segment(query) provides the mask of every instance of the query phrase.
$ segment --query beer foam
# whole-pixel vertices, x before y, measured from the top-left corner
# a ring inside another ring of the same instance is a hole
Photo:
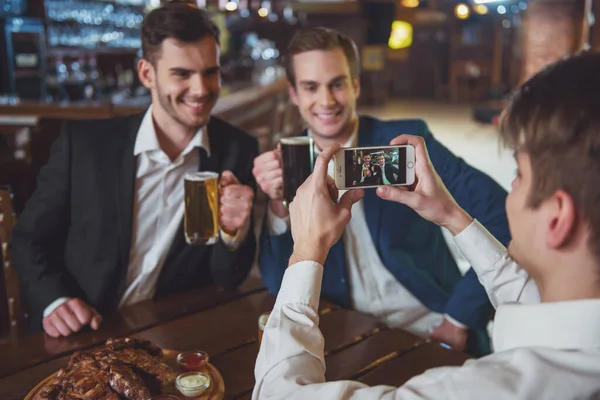
[[[199,172],[188,172],[184,175],[184,179],[190,181],[205,181],[213,179],[218,179],[218,173],[214,172],[203,171]]]
[[[262,329],[265,327],[268,321],[269,315],[270,317],[270,312],[268,313],[261,314],[258,320],[259,327]]]
[[[279,141],[283,144],[288,145],[306,145],[311,143],[312,142],[312,138],[304,136],[297,136],[299,137],[293,137],[283,138]]]

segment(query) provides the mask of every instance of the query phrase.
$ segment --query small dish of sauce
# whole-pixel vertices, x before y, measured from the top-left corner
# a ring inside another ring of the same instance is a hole
[[[180,367],[187,371],[205,371],[207,367],[209,360],[209,356],[207,352],[201,351],[197,351],[193,352],[183,352],[177,355],[177,362]]]
[[[210,387],[211,379],[209,375],[199,372],[188,372],[178,376],[176,380],[176,387],[184,396],[189,397],[196,397],[201,395]]]

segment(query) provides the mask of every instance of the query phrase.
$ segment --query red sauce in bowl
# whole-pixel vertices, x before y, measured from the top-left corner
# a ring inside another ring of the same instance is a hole
[[[188,371],[201,371],[205,370],[209,361],[209,356],[206,352],[202,351],[197,351],[195,352],[184,352],[180,353],[177,357],[177,362],[179,366]]]

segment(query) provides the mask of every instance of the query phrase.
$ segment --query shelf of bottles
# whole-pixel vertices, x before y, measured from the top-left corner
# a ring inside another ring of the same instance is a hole
[[[54,49],[92,49],[96,51],[111,51],[115,49],[139,49],[141,44],[140,37],[141,24],[143,20],[145,7],[144,0],[113,0],[109,1],[101,0],[44,0],[47,29],[47,39],[50,52]]]
[[[124,93],[134,82],[133,69],[136,57],[141,47],[141,25],[148,6],[145,0],[44,0],[48,61],[48,70],[46,78],[48,92],[47,101],[65,101],[98,100],[114,97],[115,93]]]

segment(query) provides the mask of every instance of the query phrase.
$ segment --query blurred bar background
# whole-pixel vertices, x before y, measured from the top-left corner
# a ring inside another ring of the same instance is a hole
[[[361,50],[362,74],[361,110],[385,114],[390,105],[425,102],[435,110],[436,104],[467,106],[472,120],[484,124],[494,124],[511,89],[550,62],[583,48],[599,48],[600,31],[593,17],[598,14],[598,0],[354,0],[305,1],[279,0],[198,0],[197,5],[207,9],[222,31],[223,94],[214,112],[259,138],[263,151],[282,136],[297,134],[303,125],[287,96],[287,85],[281,65],[281,57],[294,30],[304,27],[321,25],[340,30],[353,38]],[[0,0],[0,183],[13,187],[15,210],[20,211],[35,185],[35,175],[47,160],[49,148],[65,119],[99,118],[142,112],[150,102],[149,94],[137,79],[136,64],[140,56],[140,27],[145,14],[160,4],[160,0]]]

